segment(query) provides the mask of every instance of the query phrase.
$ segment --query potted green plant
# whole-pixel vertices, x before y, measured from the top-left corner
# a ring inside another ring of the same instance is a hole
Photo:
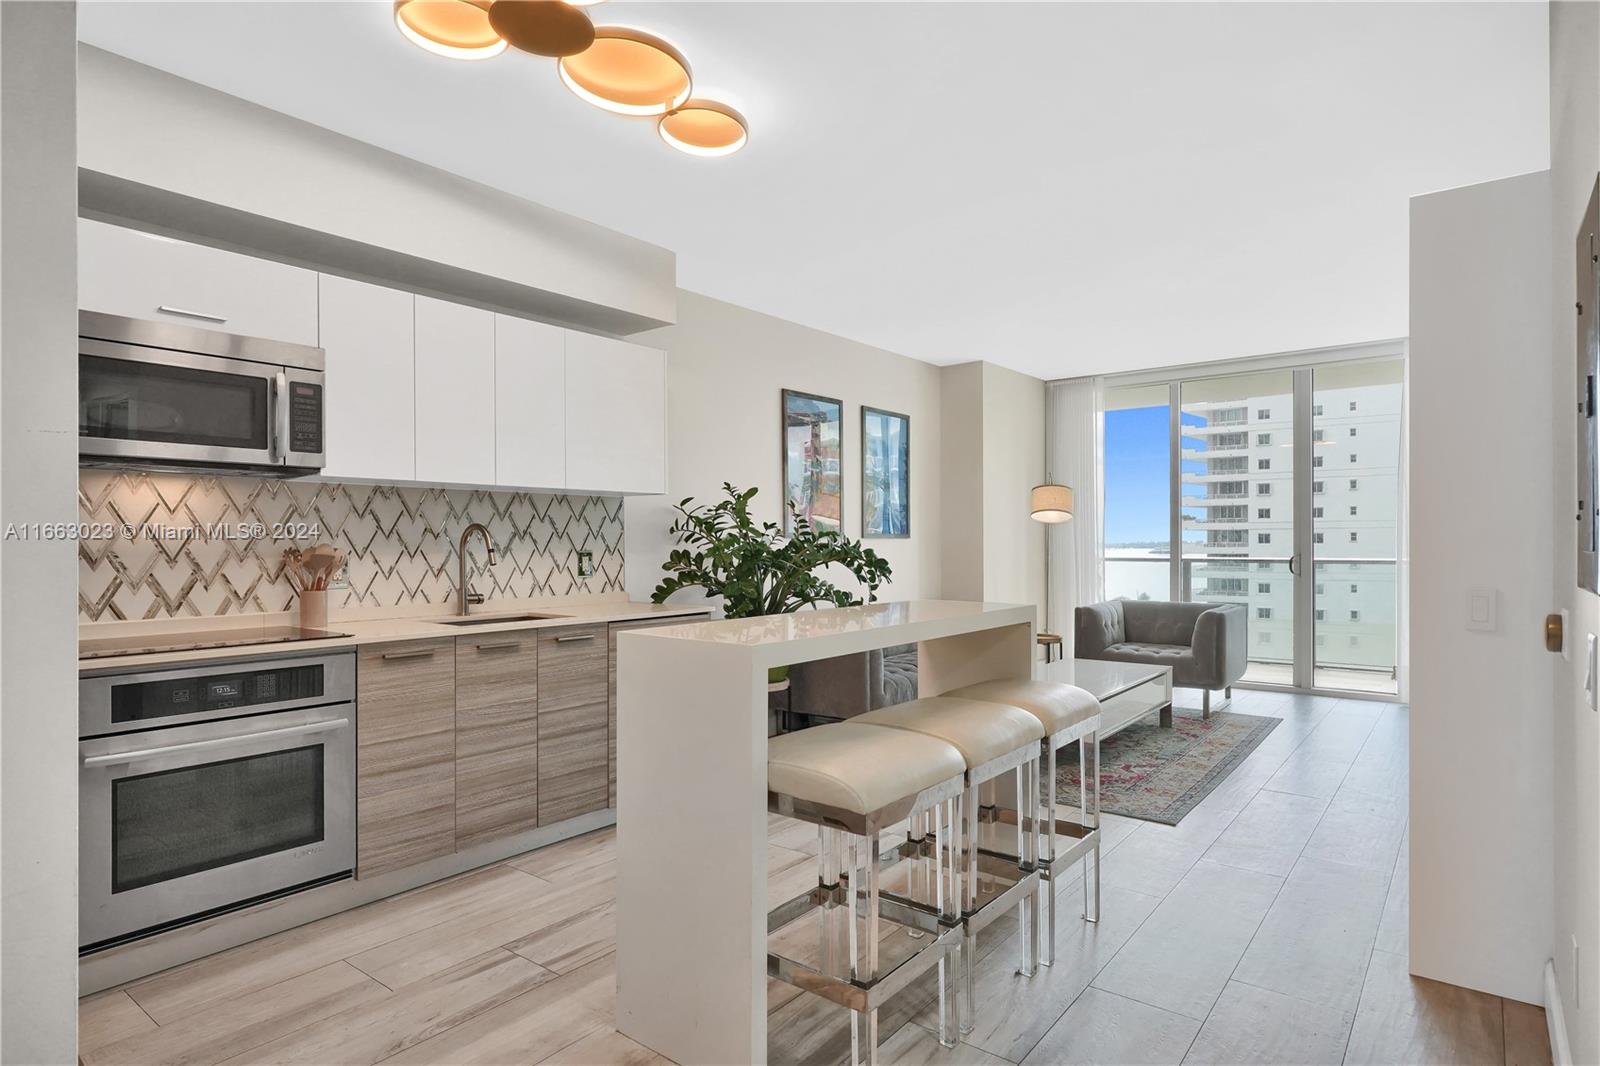
[[[872,550],[834,530],[818,530],[791,505],[793,531],[786,536],[778,522],[756,522],[748,508],[758,489],[739,490],[724,482],[725,499],[709,505],[696,505],[692,496],[675,505],[677,515],[670,529],[680,547],[672,549],[662,568],[668,574],[654,590],[651,601],[660,604],[681,589],[698,587],[709,595],[722,596],[725,617],[742,618],[793,612],[817,604],[846,607],[874,601],[879,587],[892,580],[889,563]],[[843,566],[865,589],[864,599],[825,580],[818,571],[829,565]],[[771,680],[780,682],[787,673],[787,666],[774,669]]]

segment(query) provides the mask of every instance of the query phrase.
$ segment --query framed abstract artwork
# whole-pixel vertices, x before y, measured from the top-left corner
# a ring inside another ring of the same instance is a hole
[[[842,531],[842,462],[843,442],[842,403],[838,400],[786,389],[782,393],[782,443],[783,479],[786,501],[816,529]],[[786,505],[783,521],[785,532],[792,532],[793,515]]]
[[[861,417],[862,476],[862,537],[903,538],[910,536],[909,503],[909,416],[863,406]]]

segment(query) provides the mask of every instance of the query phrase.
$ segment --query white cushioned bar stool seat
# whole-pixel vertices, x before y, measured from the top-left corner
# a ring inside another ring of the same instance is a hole
[[[1007,770],[1021,763],[1015,754],[1042,740],[1044,733],[1038,718],[1018,708],[987,701],[940,696],[924,698],[872,711],[853,719],[855,723],[905,730],[939,739],[955,747],[964,758],[969,776],[975,773],[983,780],[994,775],[984,772],[997,762],[1005,762]]]
[[[906,815],[893,813],[900,805],[908,809],[920,795],[965,774],[966,762],[955,747],[933,737],[849,721],[802,730],[770,739],[768,747],[768,792],[820,807],[862,816],[878,814],[890,824]]]
[[[1058,833],[1072,839],[1061,860],[1065,866],[1080,857],[1084,863],[1084,919],[1095,923],[1099,917],[1100,790],[1098,738],[1101,710],[1099,701],[1089,692],[1069,684],[1029,679],[1004,679],[983,682],[958,689],[946,695],[977,700],[989,700],[1026,711],[1038,719],[1045,732],[1042,750],[1045,783],[1043,834],[1040,839],[1039,856],[1042,902],[1046,916],[1040,962],[1053,965],[1056,933],[1054,870],[1058,855]],[[1074,741],[1079,747],[1080,821],[1075,824],[1056,820],[1057,750]],[[1093,856],[1093,904],[1090,899],[1091,878],[1088,863]]]
[[[964,1009],[959,1028],[968,1032],[974,1026],[976,937],[982,929],[1013,908],[1019,909],[1020,973],[1027,977],[1035,974],[1039,931],[1037,898],[1041,879],[1036,862],[1037,855],[1039,802],[1026,803],[1024,796],[1038,796],[1040,760],[1044,728],[1038,717],[1018,707],[946,694],[882,708],[852,719],[863,725],[884,726],[937,738],[959,749],[966,762],[966,778],[961,803],[961,825],[957,832],[962,878],[963,949],[961,953]],[[1016,856],[995,857],[996,853],[980,847],[979,824],[980,786],[1014,770],[1016,774]],[[988,896],[980,886],[986,883],[997,891]]]
[[[1047,736],[1052,737],[1086,725],[1100,717],[1101,708],[1098,700],[1087,691],[1072,685],[1026,679],[1006,679],[983,682],[948,692],[946,696],[998,703],[1019,708],[1038,718]]]
[[[820,940],[817,962],[802,962],[768,948],[768,974],[851,1010],[852,1063],[876,1063],[880,1004],[936,965],[939,970],[939,1040],[949,1048],[957,1045],[957,956],[963,943],[954,848],[944,846],[957,832],[957,804],[964,785],[967,762],[953,745],[923,734],[862,724],[854,720],[797,731],[768,739],[768,810],[818,825],[818,887],[768,912],[768,932],[786,943],[790,926],[821,911],[815,934]],[[903,823],[934,829],[934,846],[912,850],[908,894],[890,897],[880,891],[880,870],[884,865],[880,834]],[[902,943],[921,946],[891,966],[880,965],[880,916],[914,932]]]

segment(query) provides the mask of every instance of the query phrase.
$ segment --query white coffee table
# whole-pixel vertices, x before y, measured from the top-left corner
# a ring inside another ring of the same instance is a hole
[[[1101,701],[1101,736],[1102,740],[1149,713],[1159,712],[1159,726],[1172,727],[1172,668],[1101,660],[1075,659],[1067,664],[1057,664],[1051,676],[1084,689]],[[1067,666],[1067,676],[1061,677],[1061,666]]]

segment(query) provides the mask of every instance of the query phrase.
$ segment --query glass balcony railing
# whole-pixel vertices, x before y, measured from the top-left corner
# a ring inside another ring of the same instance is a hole
[[[1328,558],[1317,560],[1310,573],[1290,574],[1288,556],[1231,557],[1191,553],[1180,560],[1180,600],[1239,604],[1247,610],[1247,681],[1286,685],[1294,684],[1296,582],[1311,581],[1313,590],[1313,683],[1317,688],[1384,693],[1396,693],[1397,613],[1396,561],[1391,558]],[[1166,601],[1170,596],[1170,556],[1163,550],[1111,549],[1104,558],[1106,597]]]

